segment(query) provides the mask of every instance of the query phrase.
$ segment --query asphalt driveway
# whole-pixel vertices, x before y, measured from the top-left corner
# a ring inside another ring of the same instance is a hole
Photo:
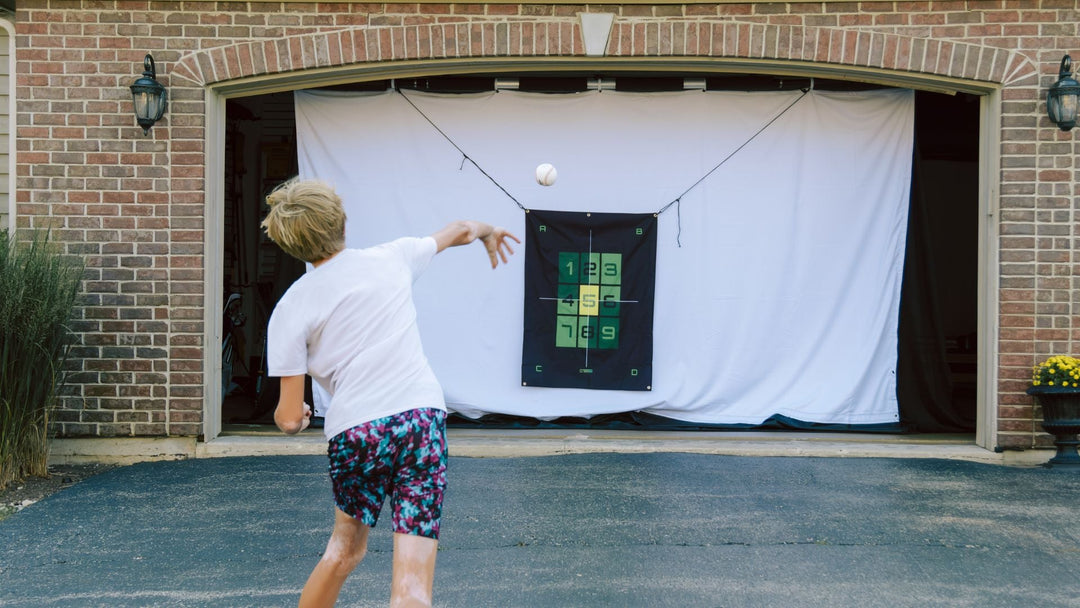
[[[717,607],[1078,606],[1080,597],[1080,472],[921,459],[768,458],[666,453],[596,454],[504,459],[452,458],[435,587],[436,605],[450,607],[702,606]],[[0,606],[223,607],[295,605],[301,585],[323,549],[331,526],[332,498],[322,456],[271,456],[146,463],[111,470],[43,500],[0,522]],[[386,606],[389,591],[391,535],[386,521],[374,531],[368,556],[344,588],[340,606]]]

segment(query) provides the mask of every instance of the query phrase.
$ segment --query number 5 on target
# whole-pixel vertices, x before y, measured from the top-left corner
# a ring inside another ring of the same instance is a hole
[[[585,316],[598,316],[599,312],[600,298],[600,287],[597,285],[580,285],[579,292],[579,314]]]

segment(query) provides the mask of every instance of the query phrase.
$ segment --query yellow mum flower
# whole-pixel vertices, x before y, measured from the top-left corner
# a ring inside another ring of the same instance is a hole
[[[1032,367],[1031,386],[1047,386],[1071,388],[1080,388],[1080,359],[1073,357],[1061,355],[1053,355]]]

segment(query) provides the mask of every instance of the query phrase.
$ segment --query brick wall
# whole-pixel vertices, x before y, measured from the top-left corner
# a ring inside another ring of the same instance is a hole
[[[33,0],[19,3],[16,18],[17,226],[53,226],[71,252],[85,255],[88,265],[72,385],[56,420],[63,435],[196,435],[201,432],[203,393],[205,174],[204,85],[249,76],[368,62],[486,56],[546,57],[583,54],[576,15],[584,5],[178,2]],[[592,6],[590,10],[617,14],[608,49],[609,56],[706,56],[778,59],[942,75],[1002,84],[1000,174],[990,181],[1000,195],[999,228],[999,445],[1020,448],[1049,439],[1037,432],[1031,399],[1023,394],[1031,366],[1048,353],[1076,353],[1080,338],[1080,239],[1075,135],[1058,131],[1045,118],[1041,101],[1064,52],[1080,51],[1080,11],[1075,1],[855,2]],[[172,99],[168,114],[145,138],[135,125],[127,86],[140,73],[143,54],[152,52]]]
[[[11,194],[13,189],[10,169],[11,131],[11,123],[10,119],[12,106],[10,93],[12,86],[11,62],[13,58],[11,51],[13,38],[4,24],[0,22],[0,230],[10,228],[13,217]]]

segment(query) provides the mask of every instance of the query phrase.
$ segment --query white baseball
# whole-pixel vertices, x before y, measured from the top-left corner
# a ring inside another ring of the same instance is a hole
[[[536,181],[541,185],[546,186],[550,186],[554,184],[557,178],[557,172],[554,166],[549,163],[542,163],[536,169]]]

